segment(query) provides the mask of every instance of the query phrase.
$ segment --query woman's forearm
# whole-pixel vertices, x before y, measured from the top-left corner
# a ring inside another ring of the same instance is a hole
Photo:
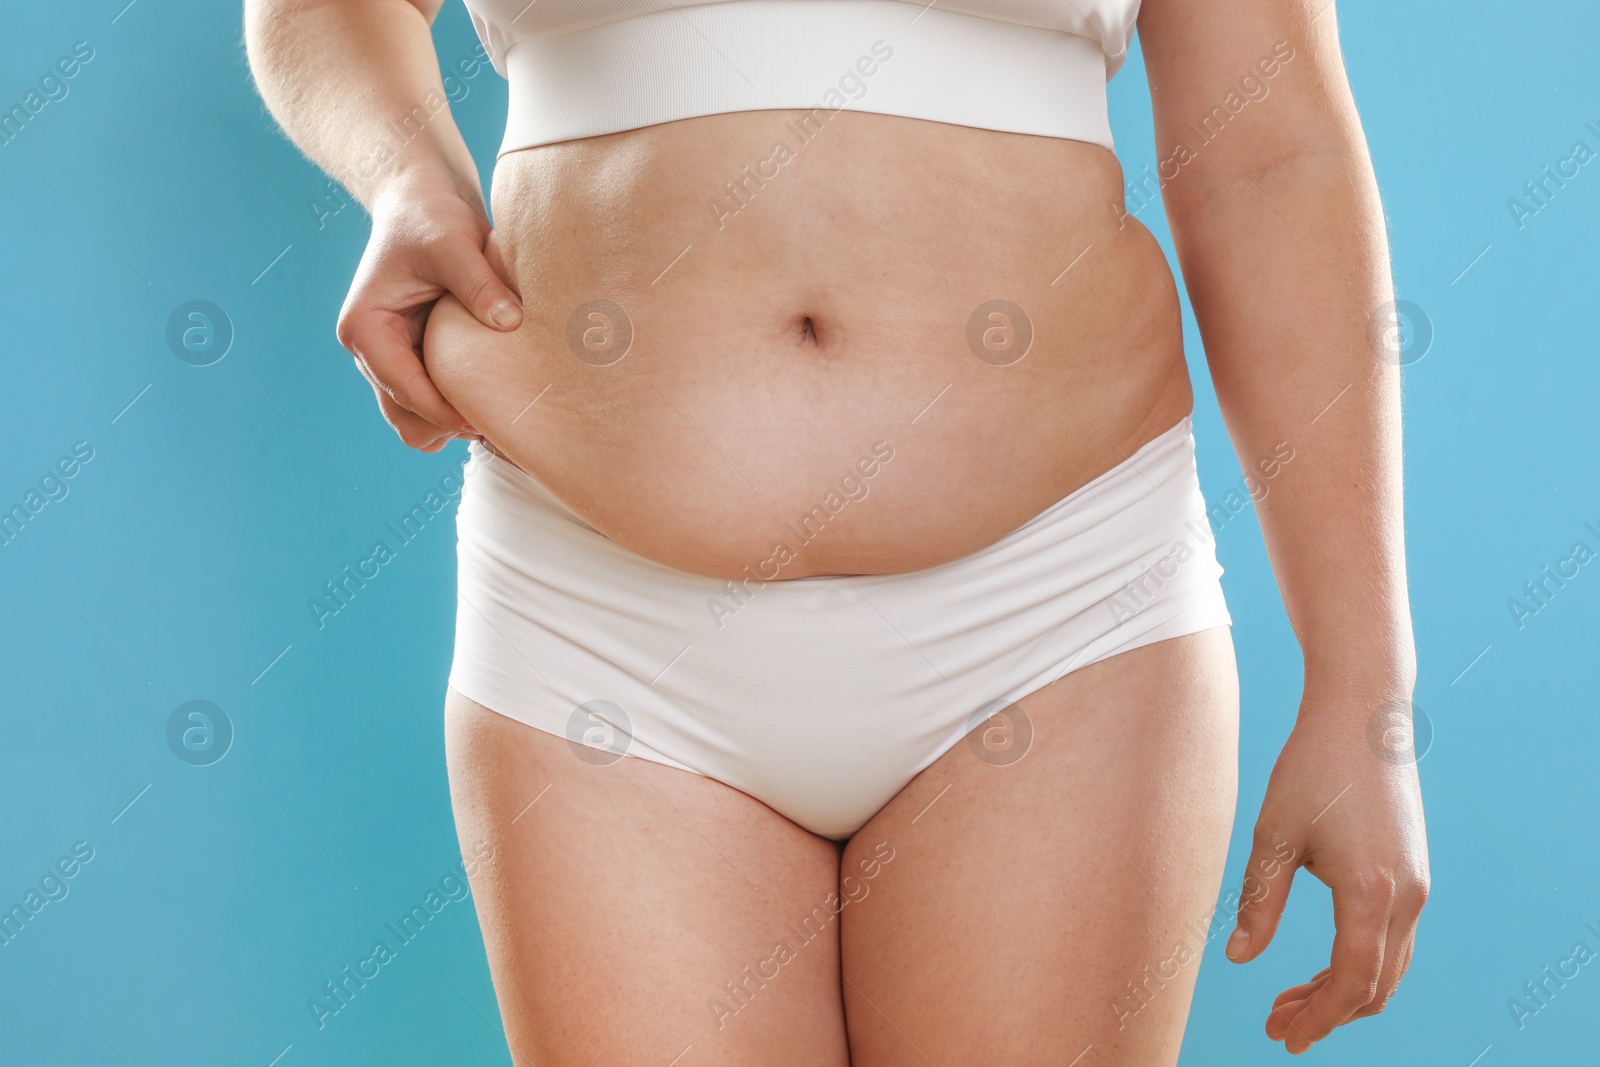
[[[476,167],[450,115],[427,18],[410,0],[245,0],[245,30],[249,63],[263,100],[290,140],[369,209],[382,190],[396,180],[419,176],[450,181],[465,198],[482,201]]]
[[[1404,556],[1399,369],[1370,343],[1393,293],[1381,206],[1365,146],[1337,140],[1324,152],[1298,153],[1255,175],[1245,174],[1169,202],[1175,244],[1203,339],[1220,406],[1242,465],[1259,490],[1258,517],[1286,610],[1306,656],[1306,685],[1332,685],[1369,698],[1407,697],[1416,672]]]

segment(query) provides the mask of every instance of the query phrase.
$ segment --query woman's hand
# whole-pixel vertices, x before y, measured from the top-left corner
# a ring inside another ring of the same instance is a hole
[[[1268,1036],[1298,1055],[1343,1023],[1382,1012],[1410,962],[1418,917],[1429,890],[1429,871],[1420,788],[1409,736],[1411,705],[1407,695],[1372,701],[1342,695],[1318,696],[1307,690],[1296,725],[1275,765],[1258,819],[1235,931],[1226,946],[1227,957],[1241,964],[1257,957],[1270,943],[1282,914],[1295,869],[1301,866],[1331,888],[1336,929],[1330,967],[1278,996],[1265,1024]]]
[[[523,320],[519,299],[497,272],[504,267],[485,253],[492,230],[479,203],[466,199],[446,177],[412,177],[395,179],[372,204],[372,233],[337,322],[336,335],[373,387],[383,415],[408,446],[435,453],[457,435],[482,438],[431,382],[420,356],[427,317],[434,302],[448,290],[485,325],[509,333]]]

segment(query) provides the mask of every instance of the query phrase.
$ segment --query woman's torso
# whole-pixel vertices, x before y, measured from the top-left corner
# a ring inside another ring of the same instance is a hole
[[[493,178],[494,246],[522,299],[526,320],[512,335],[484,328],[450,297],[435,305],[424,341],[428,370],[443,392],[494,444],[596,529],[631,550],[682,569],[728,578],[900,572],[935,565],[989,545],[1178,421],[1191,407],[1176,292],[1165,258],[1148,231],[1124,211],[1120,163],[1101,145],[870,113],[763,110],[717,114],[511,152],[500,159]]]

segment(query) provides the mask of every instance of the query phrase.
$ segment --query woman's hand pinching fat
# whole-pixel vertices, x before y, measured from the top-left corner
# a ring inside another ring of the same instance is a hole
[[[456,436],[482,437],[445,398],[431,380],[420,356],[426,321],[434,302],[449,291],[486,326],[509,333],[523,321],[519,297],[504,281],[484,249],[492,247],[491,228],[479,203],[467,199],[448,179],[396,180],[372,202],[372,233],[337,321],[336,336],[373,388],[383,415],[407,446],[434,453]]]

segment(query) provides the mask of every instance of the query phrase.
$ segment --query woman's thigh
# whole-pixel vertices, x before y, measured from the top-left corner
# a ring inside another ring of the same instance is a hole
[[[984,1062],[1129,1067],[1169,1067],[1176,1062],[1205,934],[1219,890],[1236,798],[1237,679],[1229,630],[1219,628],[1134,649],[1074,672],[1012,706],[1009,744],[1005,722],[992,720],[918,776],[854,838],[843,856],[847,870],[880,840],[895,849],[867,897],[843,913],[842,967],[852,1062],[856,1067]]]
[[[838,852],[835,843],[811,834],[736,789],[683,771],[628,756],[602,766],[579,759],[565,740],[505,718],[451,691],[446,701],[446,744],[452,799],[463,855],[488,855],[470,877],[490,967],[515,1064],[551,1067],[572,1064],[643,1065],[782,1064],[844,1066],[848,1061],[839,978],[838,922],[803,924],[838,889]]]

